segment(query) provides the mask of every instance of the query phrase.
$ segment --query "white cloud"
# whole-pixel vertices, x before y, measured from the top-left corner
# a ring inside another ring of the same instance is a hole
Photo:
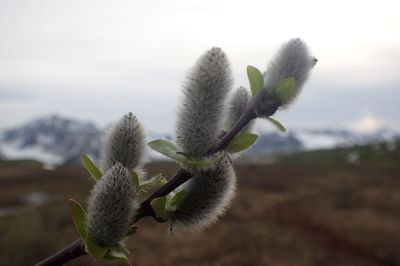
[[[245,1],[217,0],[174,0],[170,1],[152,0],[145,1],[129,0],[108,1],[104,0],[59,0],[17,0],[0,2],[0,95],[30,95],[30,101],[2,103],[0,107],[0,125],[4,126],[46,112],[68,113],[83,117],[95,117],[98,122],[104,124],[112,118],[121,116],[120,111],[136,110],[159,128],[165,128],[166,118],[154,112],[173,114],[169,107],[176,103],[185,71],[203,51],[211,46],[220,46],[226,51],[232,63],[236,85],[248,85],[245,69],[247,64],[263,68],[281,43],[292,37],[301,37],[306,41],[319,61],[307,88],[297,106],[303,108],[304,112],[296,115],[296,106],[286,113],[294,114],[292,119],[306,124],[305,114],[311,114],[307,124],[314,125],[318,119],[332,123],[333,117],[322,117],[321,112],[324,106],[314,105],[312,113],[307,102],[325,102],[326,87],[334,87],[337,94],[325,109],[339,106],[351,95],[356,99],[351,110],[349,104],[346,112],[359,111],[372,104],[359,103],[359,95],[367,95],[369,91],[377,91],[390,82],[397,85],[400,60],[392,60],[399,56],[400,35],[396,34],[400,26],[400,1],[353,1],[341,0],[330,2],[313,0],[295,1],[284,0],[280,1],[251,0]],[[352,112],[353,117],[346,117],[346,123],[361,114]],[[390,101],[395,97],[385,96],[379,103]],[[372,113],[377,114],[389,121],[386,115],[367,109]],[[110,103],[110,98],[114,100],[106,108],[98,103]],[[19,111],[11,120],[7,114]],[[336,120],[341,120],[339,112],[335,111]],[[151,98],[151,103],[146,105],[145,101]]]

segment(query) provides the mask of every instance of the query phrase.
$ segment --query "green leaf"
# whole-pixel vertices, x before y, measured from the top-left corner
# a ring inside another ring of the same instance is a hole
[[[162,174],[157,174],[159,175],[154,176],[147,180],[142,181],[142,182],[139,187],[139,189],[137,193],[139,195],[145,193],[146,193],[152,189],[160,185],[162,185],[165,179],[165,178],[162,177]]]
[[[83,163],[85,167],[91,176],[96,182],[100,180],[102,176],[102,174],[100,170],[97,167],[91,160],[86,153],[82,153],[81,158],[82,156]]]
[[[229,144],[224,150],[230,153],[235,153],[240,152],[246,149],[252,145],[256,140],[258,136],[254,134],[241,132],[235,136]]]
[[[247,65],[247,73],[250,85],[251,91],[253,97],[259,93],[263,88],[264,84],[264,78],[261,72],[255,67],[249,65],[248,67]]]
[[[92,241],[88,236],[87,221],[87,215],[85,211],[81,205],[76,201],[72,199],[69,199],[71,212],[72,213],[72,217],[75,227],[82,239],[83,239],[88,250],[93,256],[100,258],[104,257],[106,253],[108,248],[99,246]]]
[[[106,247],[100,246],[95,243],[88,237],[87,238],[85,242],[87,249],[87,251],[95,257],[98,258],[104,258],[110,248]]]
[[[160,180],[161,185],[165,185],[168,181],[167,179],[162,177]]]
[[[179,206],[185,199],[189,193],[187,190],[184,189],[176,193],[169,193],[172,195],[169,197],[167,196],[166,204],[165,205],[165,209],[170,212],[172,212],[176,211]]]
[[[197,158],[187,157],[186,155],[179,151],[176,145],[169,141],[158,139],[160,140],[155,140],[148,143],[148,144],[151,148],[172,159],[183,165],[193,167],[208,167],[210,166],[214,163],[211,159],[207,158]]]
[[[105,255],[104,258],[110,260],[122,260],[126,261],[129,265],[132,265],[129,259],[127,254],[119,250],[111,249],[109,249]]]
[[[175,194],[174,200],[177,207],[179,207],[181,203],[185,200],[189,193],[189,191],[185,189],[183,189],[181,190]]]
[[[104,257],[105,259],[114,260],[125,260],[130,266],[131,264],[128,257],[129,251],[126,247],[125,241],[124,240],[120,240],[114,247],[110,247]]]
[[[157,218],[164,219],[162,220],[167,220],[168,216],[168,213],[165,208],[166,202],[166,197],[158,197],[160,198],[156,198],[151,201],[151,205]]]
[[[279,131],[284,132],[286,131],[286,128],[278,121],[271,117],[266,117],[266,119],[270,121]]]
[[[86,241],[88,233],[87,224],[87,215],[85,211],[81,205],[76,201],[73,199],[69,199],[71,214],[74,225],[77,231],[82,239]]]
[[[296,90],[296,83],[295,78],[291,77],[280,80],[275,90],[274,91],[280,100],[281,101],[281,105],[285,105],[291,101],[294,98]]]
[[[198,158],[195,158],[187,157],[185,161],[183,163],[188,166],[195,167],[201,167],[199,168],[209,167],[213,165],[213,163],[212,159],[206,157],[197,159]]]
[[[116,246],[115,249],[116,249],[125,253],[125,254],[129,254],[130,253],[126,246],[126,238],[124,239],[119,241]]]
[[[181,153],[179,153],[178,149],[175,144],[171,142],[166,140],[159,139],[149,142],[148,144],[152,149],[157,151],[162,154],[174,160],[181,162],[185,161],[185,156]]]
[[[132,171],[130,174],[131,176],[131,178],[135,188],[135,191],[138,192],[140,188],[140,181],[138,175],[136,174],[137,173]]]
[[[173,203],[172,202],[175,195],[175,192],[170,192],[169,194],[165,196],[166,200],[165,205],[165,209],[167,213],[173,212],[177,209],[174,209],[172,206]]]

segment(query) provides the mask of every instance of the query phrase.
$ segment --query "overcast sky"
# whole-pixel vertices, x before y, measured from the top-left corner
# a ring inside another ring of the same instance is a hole
[[[0,0],[0,128],[7,128],[24,122],[33,117],[55,113],[86,120],[92,120],[102,127],[130,110],[138,116],[150,131],[167,132],[172,130],[182,82],[187,70],[203,52],[213,46],[219,46],[226,52],[231,62],[236,86],[248,85],[245,68],[250,64],[264,70],[269,60],[282,43],[293,37],[300,37],[305,41],[319,61],[301,95],[292,107],[275,115],[289,128],[347,127],[364,131],[369,131],[385,126],[400,129],[400,74],[400,1],[305,1],[253,1],[213,0],[133,1],[34,0]]]

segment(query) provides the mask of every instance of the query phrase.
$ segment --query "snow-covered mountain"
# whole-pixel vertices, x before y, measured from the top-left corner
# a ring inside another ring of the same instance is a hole
[[[105,130],[99,128],[91,122],[83,122],[65,118],[55,115],[45,117],[33,120],[23,125],[0,132],[0,158],[11,159],[33,159],[41,161],[47,164],[71,164],[80,163],[80,156],[81,152],[86,152],[94,159],[98,158],[102,137]],[[347,130],[328,129],[318,130],[303,130],[297,129],[283,134],[275,132],[263,131],[258,133],[259,137],[257,141],[246,153],[247,155],[274,154],[284,153],[302,150],[322,149],[326,149],[349,146],[356,144],[365,144],[392,140],[400,136],[397,132],[389,129],[382,130],[369,134],[360,134]],[[149,134],[148,139],[150,140],[158,138],[170,139],[172,134]],[[150,157],[163,158],[162,156],[156,156],[152,153]]]
[[[53,115],[47,117],[39,118],[18,127],[6,130],[0,133],[0,151],[6,159],[35,159],[50,164],[54,164],[75,163],[79,161],[80,153],[84,151],[92,156],[97,157],[99,153],[100,142],[102,135],[102,130],[99,130],[93,123],[77,121]]]
[[[298,130],[295,134],[297,138],[302,142],[305,149],[317,149],[326,148],[343,147],[350,146],[356,144],[362,145],[385,141],[390,141],[400,136],[398,132],[395,131],[388,128],[384,128],[372,133],[362,133],[364,134],[357,133],[347,130],[330,130],[326,129],[322,130]]]
[[[389,142],[397,138],[400,138],[400,134],[393,130],[386,128],[377,131],[373,133],[358,133],[344,129],[301,129],[291,130],[286,133],[274,133],[263,131],[258,133],[259,136],[257,142],[249,149],[248,154],[250,155],[263,154],[269,154],[284,153],[303,150],[330,149],[341,147],[347,147],[355,145],[360,145],[371,144],[379,142]]]

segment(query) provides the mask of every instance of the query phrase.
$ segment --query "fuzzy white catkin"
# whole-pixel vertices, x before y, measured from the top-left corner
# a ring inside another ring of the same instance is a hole
[[[103,246],[110,246],[115,244],[124,237],[125,237],[129,230],[130,222],[132,220],[134,213],[138,209],[138,204],[132,200],[133,196],[133,185],[128,170],[122,164],[118,163],[105,173],[101,179],[97,182],[91,192],[88,202],[88,233],[90,238],[97,244]]]
[[[303,41],[299,38],[295,38],[290,40],[282,46],[269,65],[264,73],[264,87],[268,90],[272,88],[275,85],[282,79],[290,77],[294,77],[296,82],[296,88],[295,97],[300,93],[301,89],[308,77],[311,69],[312,69],[316,62],[316,58],[311,56],[307,47]]]
[[[226,101],[226,97],[232,86],[232,76],[229,62],[224,52],[219,48],[214,47],[201,56],[186,77],[183,87],[183,103],[178,112],[178,118],[176,128],[176,141],[184,153],[190,156],[199,157],[205,155],[208,149],[214,145],[223,126],[224,105]]]
[[[142,163],[146,146],[145,139],[145,134],[142,126],[136,117],[131,112],[125,115],[111,127],[104,138],[100,157],[102,172],[106,171],[118,162],[130,170],[138,166]]]
[[[228,117],[227,122],[227,129],[228,129],[234,125],[239,119],[246,109],[251,99],[251,96],[249,90],[243,87],[240,87],[234,91],[230,98],[229,105]],[[252,120],[240,131],[244,132],[248,132],[251,131],[253,124],[254,120]]]
[[[172,220],[172,225],[177,225],[179,228],[193,230],[200,230],[209,226],[212,224],[222,215],[234,196],[236,187],[236,176],[232,165],[228,156],[223,151],[213,155],[214,165],[212,168],[205,170],[199,170],[194,173],[193,177],[185,186],[189,193],[185,200],[181,204],[173,215]]]

